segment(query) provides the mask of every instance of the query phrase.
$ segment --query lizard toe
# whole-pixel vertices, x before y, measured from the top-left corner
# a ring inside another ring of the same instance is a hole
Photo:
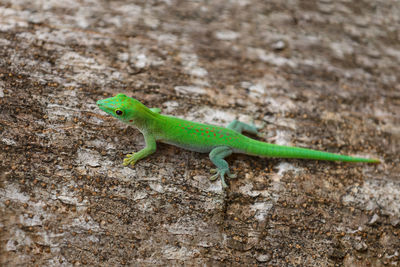
[[[219,173],[218,173],[214,175],[209,178],[210,181],[214,181],[219,177]]]
[[[131,161],[128,161],[124,160],[123,162],[123,166],[129,166],[131,163]]]
[[[226,189],[228,186],[225,181],[225,177],[224,179],[225,173],[223,172],[222,171],[220,175],[221,181],[221,182],[223,189]]]
[[[218,172],[218,169],[214,168],[212,169],[210,169],[210,173],[212,173],[213,174]]]
[[[238,175],[231,173],[228,172],[227,174],[230,179],[234,179],[238,177],[236,176]]]
[[[210,177],[210,181],[214,181],[220,178],[222,186],[224,189],[228,187],[228,186],[225,180],[225,175],[226,175],[230,178],[236,178],[236,174],[234,174],[230,173],[228,169],[210,169],[210,173],[216,173]]]
[[[124,159],[123,162],[123,166],[134,165],[136,161],[133,156],[133,152],[132,154],[128,154]]]

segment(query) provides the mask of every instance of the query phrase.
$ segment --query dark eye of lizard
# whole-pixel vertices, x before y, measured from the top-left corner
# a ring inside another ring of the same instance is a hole
[[[120,116],[121,115],[124,113],[120,110],[116,110],[115,113]]]

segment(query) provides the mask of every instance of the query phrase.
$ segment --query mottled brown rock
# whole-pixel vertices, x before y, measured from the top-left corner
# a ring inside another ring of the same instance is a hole
[[[196,265],[203,266],[383,266],[400,265],[400,178],[399,174],[400,120],[400,4],[395,1],[327,1],[250,1],[246,0],[180,1],[176,0],[154,1],[86,1],[2,0],[0,8],[0,266],[62,266],[78,265],[101,266],[137,265],[144,266]],[[212,165],[207,156],[160,144],[156,154],[140,162],[133,169],[121,167],[124,155],[142,147],[145,143],[139,132],[107,116],[96,108],[95,101],[117,93],[126,93],[153,107],[162,107],[163,113],[199,121],[223,125],[236,118],[248,122],[254,118],[258,124],[265,123],[261,140],[334,152],[383,159],[381,165],[332,163],[303,160],[264,159],[241,155],[231,156],[228,160],[239,178],[230,182],[230,188],[224,192],[219,183],[207,180]]]

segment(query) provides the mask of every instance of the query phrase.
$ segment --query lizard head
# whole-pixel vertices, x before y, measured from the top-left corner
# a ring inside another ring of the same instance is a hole
[[[137,100],[129,97],[123,94],[117,94],[116,96],[109,98],[97,101],[98,107],[102,110],[125,123],[131,124],[135,124],[141,121],[141,117],[147,108],[141,103]]]

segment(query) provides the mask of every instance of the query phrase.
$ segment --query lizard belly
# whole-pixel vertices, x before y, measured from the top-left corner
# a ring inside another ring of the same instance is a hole
[[[159,140],[160,142],[172,145],[188,150],[201,153],[209,153],[213,148],[214,147],[200,145],[194,144],[185,144],[180,142],[169,140]]]

